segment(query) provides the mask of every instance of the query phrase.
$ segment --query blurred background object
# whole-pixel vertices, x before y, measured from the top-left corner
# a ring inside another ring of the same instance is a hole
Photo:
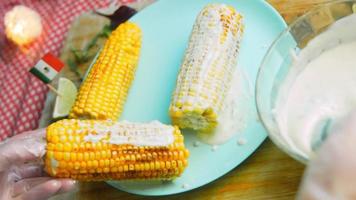
[[[5,30],[7,37],[15,43],[19,45],[23,45],[28,44],[32,42],[39,37],[42,32],[42,27],[41,18],[39,14],[35,11],[25,6],[19,5],[14,7],[6,13],[4,18]]]

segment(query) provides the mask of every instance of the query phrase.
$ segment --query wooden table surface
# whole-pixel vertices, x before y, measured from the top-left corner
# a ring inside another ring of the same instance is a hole
[[[271,199],[275,200],[290,199],[294,199],[297,190],[305,167],[292,159],[275,147],[270,140],[266,140],[260,148],[249,158],[246,161],[226,175],[207,185],[189,192],[181,194],[163,197],[157,197],[157,199],[167,199],[171,200],[186,199],[184,200],[195,199],[201,200],[210,199],[246,199],[250,200],[261,199]],[[87,183],[81,184],[79,192],[73,195],[75,199],[95,200],[100,199],[105,200],[110,199],[141,200],[152,199],[152,197],[144,197],[130,194],[117,190],[103,182],[101,183]],[[298,16],[302,14],[307,10],[327,0],[269,0],[270,3],[278,10],[288,23],[292,21]]]

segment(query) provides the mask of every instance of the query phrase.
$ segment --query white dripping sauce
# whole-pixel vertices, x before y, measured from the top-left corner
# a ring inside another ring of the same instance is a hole
[[[124,122],[116,123],[111,126],[106,126],[99,124],[95,124],[92,130],[96,133],[94,134],[89,133],[84,137],[84,141],[96,143],[100,141],[105,138],[109,137],[108,143],[113,144],[119,145],[124,144],[129,144],[137,146],[168,146],[174,142],[174,128],[170,126],[165,125],[157,121],[155,121],[145,124],[135,123],[135,124],[122,121]]]
[[[237,67],[233,75],[232,84],[227,95],[224,103],[224,107],[219,115],[218,121],[218,125],[213,133],[198,133],[198,137],[204,142],[213,145],[222,144],[226,142],[230,139],[237,134],[241,133],[246,127],[249,120],[256,116],[256,112],[254,106],[254,101],[252,91],[252,85],[248,76],[245,72],[243,68]]]
[[[204,142],[212,145],[216,145],[225,143],[235,135],[243,131],[246,126],[248,120],[250,119],[253,108],[253,98],[251,86],[249,79],[242,68],[236,68],[233,73],[231,82],[231,86],[227,92],[221,111],[218,116],[218,125],[213,133],[197,133],[197,136]],[[242,35],[241,28],[236,36],[231,33],[233,32],[228,32],[226,40],[223,45],[220,44],[220,40],[215,36],[223,31],[223,24],[218,20],[220,17],[216,10],[211,10],[207,16],[201,15],[200,17],[210,18],[210,20],[215,20],[218,29],[206,31],[204,40],[198,40],[201,41],[208,42],[211,46],[215,46],[216,48],[207,52],[206,58],[203,61],[202,66],[209,66],[213,64],[212,61],[217,61],[216,65],[220,66],[224,64],[222,58],[227,55],[226,51],[231,51],[236,43],[240,43]],[[207,75],[209,67],[203,67],[203,71],[200,78],[204,80]],[[201,88],[197,91],[210,95],[213,90],[209,91]],[[230,59],[228,65],[232,66],[236,66],[236,59]],[[199,57],[203,53],[199,51],[191,51],[195,53],[194,57]],[[202,29],[209,30],[209,24],[201,24]],[[230,12],[226,5],[222,5],[220,6]],[[197,101],[206,102],[203,100],[199,100]],[[212,40],[212,38],[217,38],[216,40]],[[201,107],[207,106],[205,104]]]
[[[336,121],[343,117],[356,108],[356,13],[338,21],[334,24],[326,31],[315,38],[300,52],[293,64],[292,68],[279,92],[274,113],[281,133],[281,140],[293,151],[308,158],[314,154],[313,143],[316,137],[320,136],[322,127],[326,120],[330,119]]]
[[[57,169],[59,165],[59,163],[56,159],[52,158],[50,160],[51,166],[50,164],[50,169],[52,174],[57,174]]]
[[[187,48],[182,68],[189,68],[190,62],[196,58],[203,58],[200,66],[192,66],[199,69],[198,78],[196,79],[194,73],[186,73],[180,72],[177,81],[178,82],[177,86],[181,86],[183,78],[188,80],[190,85],[196,92],[204,95],[191,96],[186,93],[181,100],[184,103],[195,104],[199,104],[201,108],[207,108],[211,107],[211,102],[206,100],[203,96],[207,96],[209,97],[215,95],[216,89],[221,89],[220,84],[224,84],[218,79],[206,79],[216,70],[210,66],[219,66],[228,65],[228,69],[233,68],[236,64],[236,59],[228,59],[229,63],[223,63],[230,54],[234,54],[234,58],[237,54],[237,52],[233,52],[236,44],[240,43],[242,35],[240,27],[237,34],[233,34],[231,30],[226,34],[226,41],[221,44],[220,37],[219,37],[224,31],[224,24],[220,19],[220,15],[219,10],[224,10],[227,14],[232,12],[228,6],[223,4],[212,4],[204,8],[199,15],[196,21],[201,23],[195,23],[191,36],[188,48]],[[200,124],[203,126],[206,121],[192,118],[190,119],[192,124]],[[202,87],[206,84],[211,85],[214,89]],[[176,92],[173,97],[175,102],[178,97]],[[199,83],[194,83],[193,80],[199,80]],[[210,47],[209,51],[204,47]],[[217,97],[221,99],[223,97],[219,96]],[[215,24],[212,28],[211,24]],[[230,74],[230,71],[225,73]]]

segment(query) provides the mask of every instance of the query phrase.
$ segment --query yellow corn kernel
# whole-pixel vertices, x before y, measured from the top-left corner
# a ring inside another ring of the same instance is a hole
[[[60,178],[69,178],[87,181],[135,179],[173,179],[181,175],[187,165],[188,152],[184,145],[183,137],[177,127],[162,124],[158,122],[154,122],[145,124],[139,123],[105,121],[95,120],[85,120],[65,119],[52,124],[47,129],[47,135],[55,135],[51,132],[57,132],[61,129],[74,131],[61,132],[68,138],[75,135],[79,135],[80,141],[75,140],[63,142],[59,141],[55,143],[47,136],[48,147],[59,146],[60,148],[47,149],[47,153],[45,157],[45,169],[49,175]],[[168,142],[163,146],[158,146],[150,145],[149,141],[146,145],[135,146],[134,144],[110,144],[110,140],[115,136],[121,138],[125,136],[132,138],[138,133],[137,130],[139,130],[140,141],[144,141],[145,136],[150,139],[155,136],[159,138],[166,137]],[[88,135],[99,135],[103,138],[98,141],[90,141]],[[67,148],[75,146],[78,148]]]
[[[69,115],[70,118],[89,119],[106,119],[117,120],[121,113],[130,86],[134,78],[135,71],[137,66],[140,52],[142,34],[140,28],[135,24],[131,22],[125,22],[112,32],[85,80],[81,86],[78,93],[77,98],[73,106]],[[116,90],[120,87],[120,91]]]

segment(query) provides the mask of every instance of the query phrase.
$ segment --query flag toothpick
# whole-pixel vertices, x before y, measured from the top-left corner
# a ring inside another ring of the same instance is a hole
[[[47,53],[40,59],[34,67],[30,69],[31,73],[38,78],[47,85],[49,89],[57,95],[62,96],[56,89],[54,86],[50,85],[50,83],[56,76],[64,66],[64,63],[59,59],[53,55],[49,53]]]
[[[52,86],[53,85],[47,84],[48,88],[57,95],[61,97],[62,97],[62,94],[57,91],[57,89]]]

